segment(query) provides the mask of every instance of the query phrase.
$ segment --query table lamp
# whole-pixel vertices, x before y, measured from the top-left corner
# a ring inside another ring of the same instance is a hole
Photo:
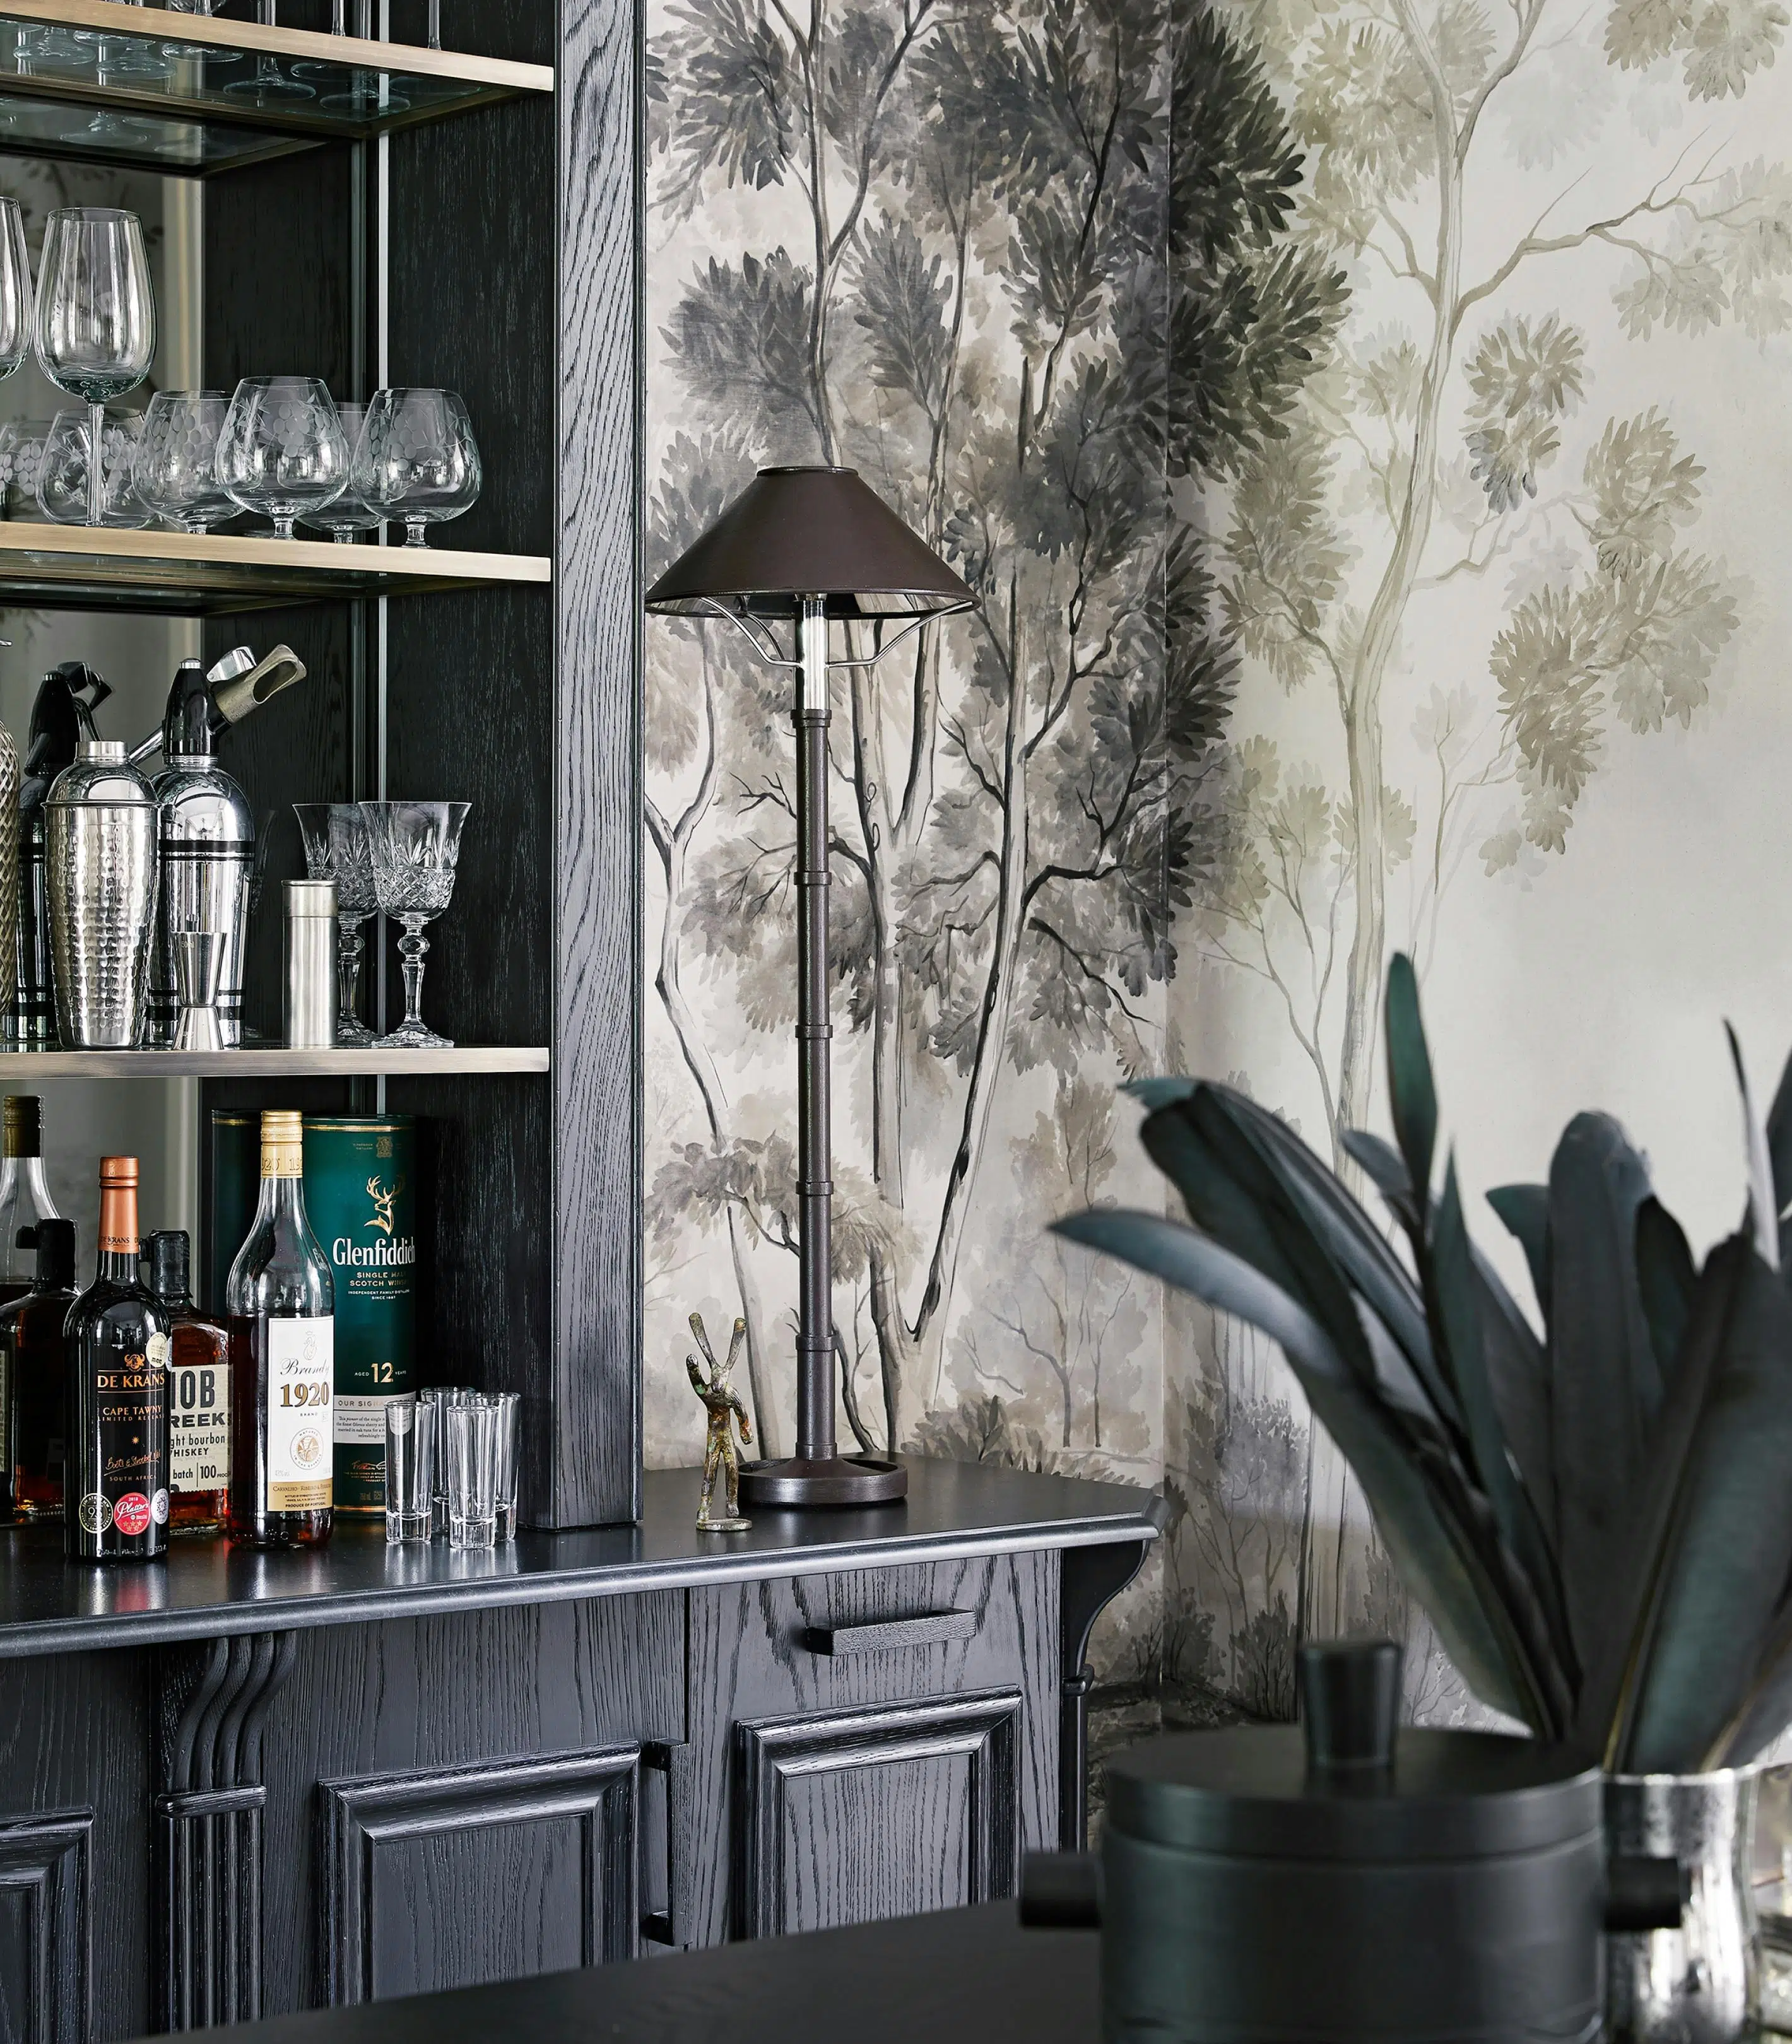
[[[863,1505],[899,1500],[906,1492],[906,1470],[895,1460],[839,1454],[836,1442],[831,1227],[830,1042],[828,916],[829,668],[871,666],[933,618],[972,607],[970,589],[886,507],[855,471],[835,467],[766,468],[646,594],[647,610],[663,615],[723,617],[744,633],[768,664],[796,670],[797,813],[799,1306],[797,1357],[798,1418],[795,1456],[742,1466],[742,1504],[767,1508]],[[873,648],[862,656],[829,659],[829,624],[833,620],[870,625]],[[794,626],[795,658],[786,658],[772,627],[781,620]],[[907,620],[886,637],[883,626]]]

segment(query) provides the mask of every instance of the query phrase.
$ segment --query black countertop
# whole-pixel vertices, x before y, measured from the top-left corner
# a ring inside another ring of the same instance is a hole
[[[751,1942],[492,1985],[218,2028],[208,2033],[218,2044],[479,2044],[526,2037],[530,2044],[1099,2044],[1099,1937],[1087,1932],[1021,1931],[1012,1901],[884,1923]]]
[[[1156,1537],[1162,1504],[1144,1490],[980,1465],[912,1458],[909,1497],[899,1504],[852,1511],[761,1512],[744,1535],[698,1535],[694,1525],[701,1477],[696,1470],[648,1472],[640,1524],[581,1531],[525,1534],[490,1552],[452,1553],[443,1542],[388,1548],[380,1524],[340,1521],[330,1545],[321,1551],[263,1554],[232,1548],[221,1539],[177,1539],[166,1562],[128,1566],[70,1564],[63,1557],[60,1526],[0,1527],[0,1658],[313,1627],[513,1604],[552,1602],[703,1582],[790,1576],[1007,1551],[1102,1544]]]

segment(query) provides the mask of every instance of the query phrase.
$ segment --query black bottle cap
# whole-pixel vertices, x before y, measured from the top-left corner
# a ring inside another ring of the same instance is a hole
[[[148,1266],[148,1287],[166,1302],[183,1301],[189,1295],[190,1286],[190,1245],[189,1234],[184,1230],[167,1230],[153,1232],[142,1243],[142,1254]]]
[[[212,732],[213,700],[202,665],[196,659],[182,662],[169,692],[163,730],[163,750],[165,759],[213,756],[215,750]]]
[[[1386,1640],[1347,1639],[1309,1642],[1298,1650],[1298,1677],[1309,1764],[1312,1769],[1330,1772],[1344,1769],[1385,1772],[1393,1765],[1401,1691],[1402,1653],[1398,1645]]]
[[[112,694],[109,684],[83,663],[71,661],[60,664],[43,677],[32,713],[24,771],[29,774],[52,775],[74,763],[79,740],[96,736],[93,712]]]
[[[73,1220],[60,1218],[40,1219],[34,1230],[37,1258],[36,1285],[38,1289],[73,1289],[75,1267],[76,1230]]]

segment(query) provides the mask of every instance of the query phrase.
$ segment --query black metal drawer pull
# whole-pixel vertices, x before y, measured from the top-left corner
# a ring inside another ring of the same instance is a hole
[[[977,1630],[978,1614],[974,1611],[952,1610],[865,1623],[808,1628],[803,1635],[805,1643],[814,1654],[836,1658],[867,1652],[893,1650],[971,1638]]]

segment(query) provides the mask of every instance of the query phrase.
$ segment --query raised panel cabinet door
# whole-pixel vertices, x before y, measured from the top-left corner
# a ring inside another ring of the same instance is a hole
[[[93,1815],[86,1810],[53,1815],[0,1821],[0,2044],[87,2044],[91,2033],[90,1947]]]
[[[967,1905],[1013,1894],[1019,1846],[1018,1756],[1024,1700],[1017,1690],[921,1699],[846,1711],[736,1725],[733,1804],[736,1862],[732,1887],[736,1937],[778,1935]]]
[[[636,1879],[639,1748],[635,1747],[322,1783],[326,1928],[331,2004],[357,2004],[575,1968],[633,1955],[636,1949]]]
[[[697,1944],[912,1914],[1009,1892],[1017,1852],[1054,1844],[1058,1828],[1059,1644],[1057,1555],[1023,1552],[707,1588],[690,1593],[690,1739],[671,1825],[671,1915],[679,1942]]]

